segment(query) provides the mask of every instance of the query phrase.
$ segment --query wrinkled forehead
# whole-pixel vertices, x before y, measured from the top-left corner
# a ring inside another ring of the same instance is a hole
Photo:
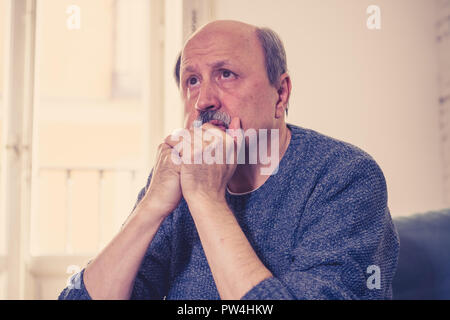
[[[232,29],[230,30],[215,30],[202,32],[197,34],[187,41],[182,51],[181,64],[181,70],[199,62],[226,61],[233,61],[237,63],[242,62],[255,62],[262,56],[262,49],[255,32],[247,30],[241,30]]]

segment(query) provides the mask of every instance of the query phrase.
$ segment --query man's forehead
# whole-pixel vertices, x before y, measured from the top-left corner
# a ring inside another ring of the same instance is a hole
[[[188,57],[192,55],[224,54],[227,55],[237,51],[247,51],[252,50],[257,43],[247,35],[222,32],[210,32],[205,35],[200,35],[189,40],[183,48],[183,55]]]
[[[202,64],[204,63],[211,67],[217,67],[235,64],[248,59],[245,58],[253,57],[255,58],[261,48],[255,32],[248,33],[248,30],[241,32],[235,29],[230,30],[224,29],[216,29],[214,30],[207,30],[195,35],[187,41],[182,53],[181,62],[181,68],[185,70],[189,70],[196,60],[200,60]]]
[[[229,66],[231,66],[234,64],[229,60],[219,60],[208,63],[205,64],[212,69],[216,69]],[[182,65],[183,69],[186,71],[194,71],[193,68],[194,67],[190,65],[185,63],[186,64]]]

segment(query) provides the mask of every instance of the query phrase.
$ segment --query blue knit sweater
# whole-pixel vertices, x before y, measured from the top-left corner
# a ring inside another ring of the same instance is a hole
[[[392,297],[391,283],[396,269],[399,250],[399,240],[387,206],[387,192],[385,178],[380,168],[372,157],[357,147],[311,130],[288,124],[292,134],[291,142],[279,165],[278,173],[271,176],[258,190],[242,195],[226,194],[227,203],[235,215],[244,233],[263,264],[272,272],[273,276],[259,283],[244,295],[243,299],[387,299]],[[131,299],[220,299],[219,295],[196,229],[184,198],[175,211],[165,219],[149,246],[135,280]],[[90,299],[83,282],[84,269],[71,280],[82,285],[77,289],[65,288],[58,299]],[[150,181],[150,176],[145,187],[140,191],[137,203],[143,197]]]

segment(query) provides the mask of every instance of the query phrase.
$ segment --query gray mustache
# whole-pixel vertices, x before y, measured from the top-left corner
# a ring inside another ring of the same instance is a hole
[[[218,120],[223,122],[226,126],[228,130],[228,128],[231,122],[231,117],[227,114],[223,112],[215,110],[208,110],[206,111],[202,111],[199,115],[197,119],[197,121],[201,123],[202,124],[207,123],[212,120]]]

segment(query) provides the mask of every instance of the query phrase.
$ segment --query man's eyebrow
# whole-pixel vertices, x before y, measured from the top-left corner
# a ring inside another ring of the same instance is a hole
[[[207,65],[213,68],[213,69],[217,69],[231,64],[230,63],[228,60],[220,60],[222,61],[217,61],[209,64]],[[197,70],[193,67],[191,66],[187,66],[182,68],[183,72],[188,72],[195,73],[196,71]]]

